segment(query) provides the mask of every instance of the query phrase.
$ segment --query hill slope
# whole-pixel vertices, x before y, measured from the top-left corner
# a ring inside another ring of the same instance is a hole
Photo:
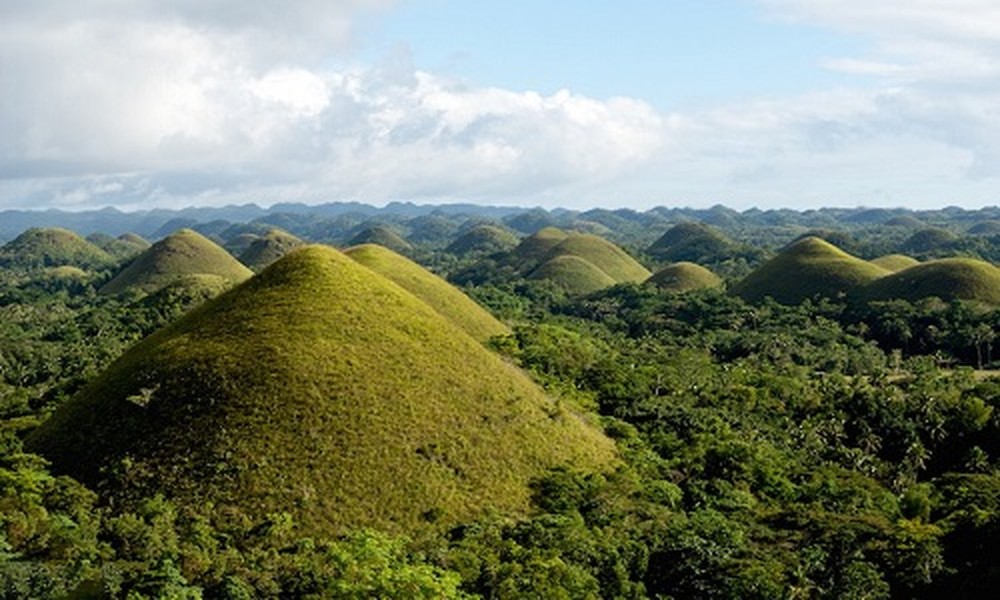
[[[219,276],[234,282],[241,282],[254,274],[218,245],[190,229],[182,229],[159,241],[137,257],[134,261],[101,288],[100,292],[104,294],[116,294],[131,288],[152,292],[186,276],[199,274]]]
[[[272,229],[262,236],[252,241],[246,249],[239,256],[239,261],[254,271],[259,271],[279,259],[293,249],[306,244],[300,238],[279,229]]]
[[[769,296],[784,304],[796,304],[817,295],[832,298],[850,292],[871,281],[888,274],[886,270],[851,255],[823,240],[812,236],[793,243],[732,287],[731,292],[749,301],[759,301]]]
[[[512,252],[512,254],[517,260],[536,264],[544,259],[551,249],[567,238],[569,234],[562,230],[554,227],[545,227],[522,240]]]
[[[663,290],[673,292],[679,292],[718,287],[722,285],[722,279],[706,268],[690,262],[678,262],[665,267],[650,277],[648,282]]]
[[[278,510],[289,512],[304,531],[328,534],[366,526],[402,532],[444,527],[491,510],[516,515],[529,507],[529,481],[554,465],[571,464],[584,469],[600,468],[615,461],[612,442],[575,415],[554,405],[530,380],[407,291],[331,248],[311,246],[294,251],[252,279],[200,307],[133,347],[28,438],[27,447],[48,457],[57,471],[70,474],[122,502],[156,491],[194,507],[212,504],[213,513],[242,513],[256,519]]]
[[[363,230],[353,237],[348,243],[349,246],[354,246],[366,244],[376,244],[388,248],[397,253],[405,253],[412,250],[412,245],[398,234],[387,227],[381,226],[375,226]]]
[[[634,282],[643,282],[650,276],[650,272],[622,249],[604,238],[589,234],[571,234],[554,246],[546,255],[545,261],[562,256],[575,256],[583,259],[597,267],[617,283]]]
[[[103,250],[72,231],[60,228],[33,228],[27,230],[0,248],[0,267],[8,268],[27,269],[47,267],[72,266],[88,269],[106,267],[114,263],[113,257]]]
[[[578,256],[569,255],[555,257],[542,264],[529,275],[529,279],[550,281],[571,295],[581,295],[590,293],[613,286],[618,283],[603,271],[588,261]]]
[[[447,252],[460,255],[475,253],[490,253],[510,250],[518,245],[518,238],[512,233],[502,228],[490,225],[479,225],[466,232],[457,238],[446,248]]]
[[[474,301],[449,283],[416,263],[383,247],[371,243],[346,249],[345,254],[366,267],[393,281],[420,299],[443,316],[460,327],[477,340],[484,341],[493,336],[509,333],[509,329]]]
[[[673,261],[707,261],[716,260],[731,252],[734,244],[719,231],[711,226],[696,222],[685,222],[676,225],[669,229],[647,249],[648,254],[660,260]]]
[[[872,282],[864,288],[864,297],[871,300],[903,299],[913,301],[923,298],[934,296],[947,300],[958,299],[976,301],[1000,307],[1000,269],[985,261],[963,258],[949,258],[936,260],[916,265]]]
[[[901,254],[889,254],[870,260],[870,263],[891,272],[896,272],[920,264],[918,260],[909,256]]]

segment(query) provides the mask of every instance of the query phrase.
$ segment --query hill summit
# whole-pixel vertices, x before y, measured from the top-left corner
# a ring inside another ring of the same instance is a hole
[[[66,266],[71,266],[87,269],[92,269],[110,266],[114,263],[113,257],[97,246],[70,230],[59,228],[33,228],[27,230],[0,248],[0,267],[8,268],[27,269]]]
[[[816,237],[807,237],[793,243],[732,287],[731,292],[749,301],[759,301],[768,296],[783,304],[796,304],[816,296],[832,298],[854,291],[864,284],[886,275],[888,271],[847,253],[826,241]]]
[[[706,268],[696,264],[682,261],[667,266],[660,270],[649,278],[648,282],[665,291],[674,292],[681,292],[718,287],[722,286],[722,279]]]
[[[967,300],[1000,307],[1000,269],[985,261],[966,258],[947,258],[914,265],[872,282],[864,288],[864,296],[871,300],[903,299],[913,301],[928,297],[936,297],[946,300]]]
[[[612,242],[593,234],[567,233],[555,228],[545,228],[524,240],[512,253],[513,258],[523,261],[522,266],[528,266],[528,279],[551,281],[570,294],[588,293],[619,283],[633,282],[637,283],[646,280],[651,274],[638,261]]]
[[[129,289],[137,289],[147,292],[153,292],[175,281],[191,275],[215,275],[236,283],[249,278],[253,273],[218,245],[193,230],[182,229],[161,240],[150,247],[100,289],[102,294],[117,294]]]
[[[530,508],[530,482],[551,467],[570,465],[587,470],[606,468],[616,461],[612,442],[576,414],[551,402],[533,382],[406,290],[331,247],[309,246],[293,251],[254,278],[197,308],[135,346],[67,403],[27,439],[28,448],[49,458],[55,470],[77,477],[112,500],[126,503],[154,491],[187,504],[257,519],[275,511],[288,511],[304,531],[328,534],[368,526],[399,533],[439,528],[492,511],[515,516]]]
[[[255,271],[259,271],[279,259],[293,249],[306,244],[301,239],[289,233],[279,229],[271,229],[263,235],[253,240],[239,256],[240,262]]]

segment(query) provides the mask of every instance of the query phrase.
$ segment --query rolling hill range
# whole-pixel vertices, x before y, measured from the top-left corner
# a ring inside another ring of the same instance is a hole
[[[662,290],[672,292],[680,292],[719,287],[723,284],[722,279],[706,268],[696,264],[682,261],[667,266],[652,275],[647,281]]]
[[[796,304],[816,296],[832,298],[847,294],[872,281],[888,274],[886,270],[846,253],[830,243],[815,237],[807,237],[787,246],[776,256],[762,265],[732,287],[730,292],[754,303],[768,297],[784,304]]]
[[[191,229],[182,229],[159,241],[144,252],[100,289],[101,294],[116,294],[131,289],[153,292],[179,279],[192,275],[213,275],[238,283],[252,276],[253,272],[212,241]]]
[[[31,269],[48,267],[71,266],[87,269],[95,269],[108,267],[114,264],[115,259],[102,249],[73,232],[63,228],[33,228],[27,230],[0,248],[0,267],[18,269]]]
[[[294,251],[247,282],[187,313],[184,317],[140,342],[60,409],[27,439],[27,447],[48,457],[57,471],[73,475],[103,493],[106,500],[125,503],[155,491],[186,505],[258,519],[276,511],[288,511],[302,531],[329,534],[360,527],[376,527],[393,533],[437,529],[492,511],[514,515],[529,509],[530,482],[551,467],[569,465],[586,470],[607,468],[617,460],[612,442],[578,415],[551,402],[532,381],[405,289],[331,247],[309,246]]]
[[[985,261],[963,258],[948,258],[935,260],[913,266],[872,282],[863,288],[863,296],[869,300],[903,299],[913,301],[928,297],[936,297],[946,300],[958,299],[979,302],[994,306],[1000,306],[1000,269]]]
[[[509,333],[509,329],[482,307],[449,283],[416,263],[382,246],[370,244],[348,248],[344,252],[351,258],[368,268],[391,280],[411,293],[479,341],[484,341],[493,336]]]
[[[257,272],[279,259],[293,249],[306,244],[300,238],[279,229],[273,229],[252,241],[248,246],[239,256],[239,261],[254,271]]]

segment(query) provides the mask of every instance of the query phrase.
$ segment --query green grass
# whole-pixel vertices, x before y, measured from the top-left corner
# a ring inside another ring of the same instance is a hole
[[[543,261],[551,249],[567,238],[569,234],[564,231],[554,227],[545,227],[522,240],[520,244],[514,249],[512,253],[515,258],[520,261],[533,264],[537,264]]]
[[[107,267],[115,262],[114,258],[102,249],[73,232],[62,228],[33,228],[27,230],[0,248],[0,267],[15,269],[31,269],[62,266],[73,266],[89,270]]]
[[[863,294],[866,299],[875,300],[903,299],[913,301],[928,297],[938,297],[946,300],[959,299],[979,302],[994,306],[1000,306],[1000,269],[989,263],[979,260],[964,258],[948,258],[921,263],[873,282],[866,286]]]
[[[398,253],[406,253],[412,250],[412,245],[397,233],[387,227],[381,226],[375,226],[364,230],[353,237],[348,243],[349,246],[355,246],[365,244],[376,244],[387,248]]]
[[[702,257],[721,257],[732,251],[733,243],[718,230],[708,225],[697,222],[684,222],[676,225],[669,229],[647,249],[648,254],[660,260],[673,261],[687,261]]]
[[[101,233],[96,233],[87,237],[86,239],[103,250],[116,259],[121,260],[132,258],[150,247],[150,243],[139,235],[130,233],[125,234],[116,238],[110,235]]]
[[[901,254],[890,254],[873,259],[869,262],[890,272],[897,272],[921,263],[918,260],[909,256]]]
[[[409,292],[330,247],[310,246],[294,251],[252,279],[194,310],[135,346],[27,438],[27,447],[51,459],[55,471],[78,477],[112,501],[128,506],[137,496],[157,492],[190,507],[259,519],[274,511],[289,511],[305,533],[329,534],[363,526],[408,533],[445,527],[493,511],[516,516],[529,510],[529,481],[556,465],[574,465],[585,470],[609,468],[617,462],[612,442],[577,414],[550,401],[533,382]]]
[[[550,281],[571,295],[583,295],[613,286],[618,283],[603,271],[588,261],[580,257],[572,255],[566,255],[556,257],[543,263],[529,275],[529,279]]]
[[[665,291],[674,292],[679,292],[718,287],[722,285],[722,279],[706,268],[690,262],[679,262],[667,266],[660,270],[649,278],[648,282]]]
[[[301,239],[280,229],[272,229],[265,234],[252,241],[243,253],[239,254],[239,260],[255,272],[259,272],[295,248],[305,244]]]
[[[818,296],[832,298],[851,293],[866,284],[888,274],[886,270],[846,253],[830,243],[815,237],[808,237],[791,244],[731,288],[732,293],[754,303],[768,297],[784,304],[798,304],[804,300]]]
[[[198,274],[216,275],[234,282],[241,282],[254,274],[218,245],[193,230],[182,229],[159,241],[144,252],[100,289],[101,294],[117,294],[129,289],[137,289],[147,292],[152,292],[186,276]]]
[[[634,282],[643,282],[651,275],[649,271],[622,249],[605,239],[591,234],[574,234],[569,235],[552,248],[546,255],[545,261],[562,256],[575,256],[585,260],[601,270],[617,283]]]
[[[416,263],[379,245],[366,244],[346,249],[345,254],[366,267],[391,280],[423,301],[440,314],[460,327],[477,340],[484,341],[493,336],[509,333],[509,329],[495,318],[485,309],[449,283]]]
[[[458,237],[447,247],[446,251],[455,254],[462,255],[476,253],[484,254],[511,250],[519,244],[518,237],[509,231],[493,225],[481,225],[473,228]]]

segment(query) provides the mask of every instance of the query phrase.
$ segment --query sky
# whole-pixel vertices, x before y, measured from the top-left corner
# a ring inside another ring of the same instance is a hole
[[[1000,204],[1000,2],[993,0],[302,0],[285,2],[256,0],[0,0],[0,208],[168,208],[253,203],[359,201],[380,205],[392,201],[588,208],[599,207],[708,206],[817,208],[827,206],[977,207]]]

